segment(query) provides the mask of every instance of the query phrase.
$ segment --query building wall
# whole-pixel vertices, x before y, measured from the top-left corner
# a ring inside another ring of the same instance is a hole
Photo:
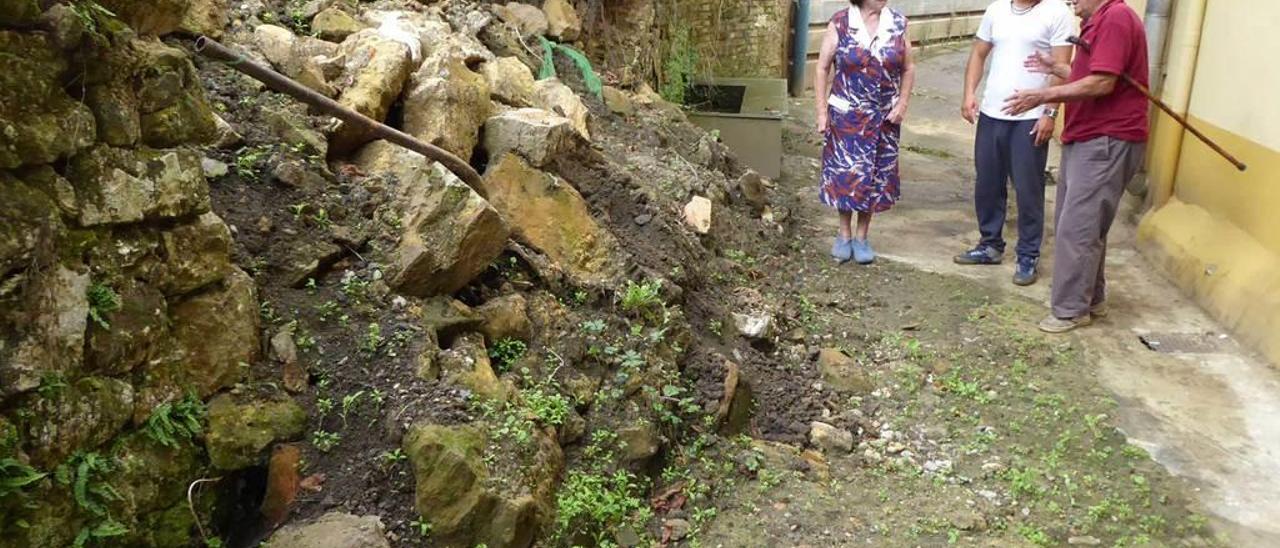
[[[1166,116],[1159,115],[1149,152],[1153,175],[1154,207],[1143,220],[1140,232],[1145,252],[1208,309],[1275,362],[1280,362],[1280,107],[1275,98],[1280,87],[1280,68],[1271,61],[1272,52],[1280,51],[1280,2],[1269,0],[1192,0],[1179,3],[1172,27],[1170,59],[1166,98],[1177,95],[1179,82],[1186,86],[1188,120],[1250,166],[1246,172],[1239,172],[1200,141],[1175,126]],[[1201,25],[1187,25],[1198,9],[1204,9]],[[1191,52],[1181,44],[1199,44]]]
[[[786,78],[791,8],[791,0],[677,0],[673,2],[677,17],[672,23],[688,25],[692,41],[708,71],[713,76],[738,77]]]

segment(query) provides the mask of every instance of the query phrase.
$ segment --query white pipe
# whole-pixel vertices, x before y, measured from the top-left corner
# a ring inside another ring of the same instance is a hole
[[[1166,57],[1166,43],[1174,0],[1147,0],[1144,21],[1146,31],[1149,61],[1150,89],[1159,94],[1163,82]]]

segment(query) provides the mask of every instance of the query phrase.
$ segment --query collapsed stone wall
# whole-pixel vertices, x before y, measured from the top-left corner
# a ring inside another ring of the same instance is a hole
[[[557,485],[589,431],[611,432],[618,442],[610,469],[644,471],[668,442],[659,411],[692,346],[690,324],[679,307],[686,278],[699,276],[702,249],[681,222],[658,216],[697,193],[727,205],[737,174],[718,142],[689,127],[680,110],[647,92],[605,87],[599,99],[586,98],[558,78],[535,80],[537,36],[563,41],[586,40],[583,17],[567,0],[532,5],[394,0],[224,4],[222,0],[100,1],[44,6],[28,1],[0,13],[0,56],[14,67],[0,74],[0,432],[0,534],[23,546],[63,546],[79,542],[147,546],[187,545],[212,503],[206,496],[187,503],[187,487],[203,476],[232,477],[243,468],[271,466],[263,513],[270,530],[286,518],[292,496],[275,491],[278,455],[292,455],[295,492],[300,458],[326,466],[329,450],[298,439],[335,421],[321,406],[322,375],[361,375],[315,370],[318,345],[339,353],[353,345],[321,331],[327,320],[281,319],[267,300],[285,296],[310,309],[339,305],[320,296],[342,293],[351,314],[371,327],[409,325],[387,341],[373,331],[342,361],[394,375],[388,406],[409,415],[386,434],[412,467],[413,501],[397,511],[433,525],[436,539],[461,545],[526,546],[550,528]],[[220,36],[254,62],[270,66],[341,104],[469,160],[484,172],[484,188],[472,189],[438,164],[269,94],[257,82],[203,65],[199,73],[180,41],[159,38],[178,31]],[[593,133],[607,117],[615,151],[634,145],[628,120],[657,119],[661,133],[696,147],[697,168],[681,157],[627,159],[625,167],[604,156]],[[556,424],[538,423],[522,445],[493,434],[493,417],[440,420],[452,406],[523,412],[533,396],[574,402]],[[277,533],[273,546],[310,546],[331,527],[370,532],[368,546],[384,546],[383,526],[408,533],[409,522],[333,514]],[[495,346],[514,340],[546,345],[559,367],[531,353],[505,373],[490,359]],[[624,287],[657,292],[638,308],[620,312],[610,296]],[[261,202],[257,219],[238,210],[239,191]],[[272,252],[264,265],[246,254],[250,244]],[[371,455],[343,448],[336,457],[366,462]],[[710,230],[709,210],[698,212],[694,230]],[[619,346],[609,355],[592,355],[588,347],[607,343]],[[662,196],[640,175],[667,180]],[[569,309],[565,296],[604,310]],[[315,200],[309,204],[284,203],[284,194]],[[598,322],[600,332],[582,333],[587,320]],[[493,263],[504,254],[519,269]],[[623,285],[630,277],[657,285]]]
[[[258,305],[253,280],[230,261],[231,230],[212,210],[200,155],[192,147],[211,141],[219,129],[186,52],[162,43],[154,34],[178,28],[186,2],[104,2],[120,11],[112,18],[98,4],[54,4],[46,9],[32,1],[21,1],[0,10],[0,226],[0,459],[5,480],[19,486],[0,499],[0,538],[20,546],[65,546],[99,537],[130,545],[174,546],[187,543],[192,520],[185,495],[188,482],[203,475],[205,454],[188,419],[202,420],[203,401],[241,381],[245,365],[258,357]]]

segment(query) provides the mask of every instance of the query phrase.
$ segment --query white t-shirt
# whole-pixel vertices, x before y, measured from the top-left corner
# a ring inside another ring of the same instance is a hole
[[[990,117],[1005,120],[1019,120],[1038,119],[1043,113],[1043,106],[1018,116],[1003,114],[1005,100],[1017,90],[1044,88],[1048,85],[1049,75],[1032,73],[1023,65],[1026,58],[1036,51],[1050,52],[1052,47],[1069,46],[1068,38],[1074,34],[1076,26],[1073,11],[1061,0],[1042,0],[1028,12],[1020,14],[1014,12],[1012,0],[997,0],[986,9],[977,32],[977,38],[994,45],[990,55],[990,65],[980,109],[982,113]]]

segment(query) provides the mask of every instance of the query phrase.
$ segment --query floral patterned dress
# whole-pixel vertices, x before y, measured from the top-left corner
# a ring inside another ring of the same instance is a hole
[[[900,126],[887,121],[887,116],[899,97],[906,58],[906,18],[896,11],[883,8],[877,33],[873,36],[868,32],[858,9],[845,9],[833,16],[838,42],[834,60],[835,69],[828,110],[829,128],[823,153],[822,182],[820,196],[823,203],[838,210],[877,213],[889,210],[899,198],[899,172],[898,161]]]

